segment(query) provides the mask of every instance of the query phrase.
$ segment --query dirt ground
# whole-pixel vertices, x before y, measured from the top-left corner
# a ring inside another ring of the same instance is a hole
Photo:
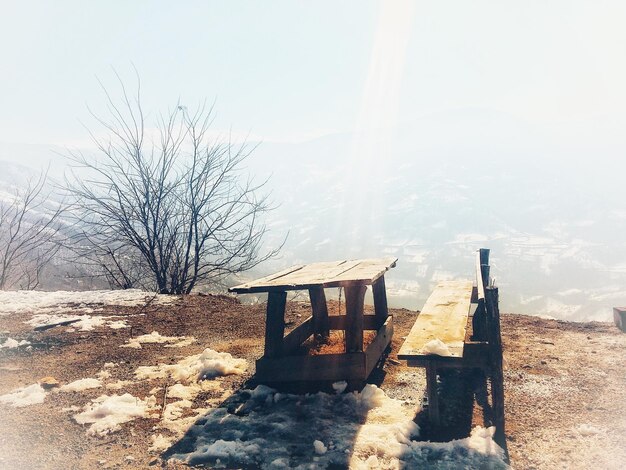
[[[609,323],[572,323],[504,313],[502,322],[505,363],[506,423],[507,445],[512,467],[521,469],[584,468],[622,468],[626,458],[626,336]],[[34,383],[50,375],[63,384],[85,377],[95,377],[106,362],[116,362],[108,381],[129,380],[138,366],[171,363],[209,348],[248,360],[251,366],[245,375],[219,378],[219,388],[201,394],[195,399],[214,405],[250,380],[254,372],[254,361],[263,354],[264,304],[245,305],[228,296],[193,295],[179,298],[173,304],[136,307],[107,307],[91,315],[122,315],[133,328],[117,329],[99,327],[92,331],[70,331],[64,326],[37,333],[23,321],[30,315],[18,314],[0,317],[0,332],[9,332],[12,338],[31,341],[32,349],[0,349],[0,395]],[[20,408],[0,405],[0,468],[84,469],[99,468],[148,468],[164,465],[177,468],[183,464],[163,463],[160,452],[149,450],[158,418],[138,419],[122,425],[122,430],[103,437],[89,436],[64,408],[84,404],[102,394],[102,388],[79,392],[57,393],[43,403]],[[417,312],[393,308],[395,332],[391,351],[382,368],[371,377],[390,397],[417,404],[422,399],[425,381],[423,370],[406,367],[395,355],[416,318]],[[144,344],[141,349],[119,348],[130,338],[154,331],[170,336],[194,336],[198,342],[181,348],[164,348],[162,344]],[[117,393],[127,392],[137,397],[147,397],[152,388],[162,387],[154,393],[159,403],[163,401],[166,382],[144,381],[130,383]],[[287,307],[287,328],[292,328],[310,315],[310,305],[292,301]],[[489,424],[479,403],[468,413],[471,421],[455,427],[452,433],[463,437],[471,426]],[[448,415],[462,412],[448,404]],[[442,377],[442,382],[454,383],[455,377]],[[331,302],[330,313],[335,313],[338,304]],[[469,392],[478,392],[480,384]]]

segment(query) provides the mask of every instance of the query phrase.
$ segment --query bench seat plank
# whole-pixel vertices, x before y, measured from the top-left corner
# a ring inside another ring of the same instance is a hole
[[[463,357],[464,343],[470,310],[473,281],[446,281],[438,284],[424,306],[398,354],[398,358],[402,360],[411,360],[443,357],[452,360]],[[424,351],[424,345],[437,338],[449,349],[450,356],[438,356]]]

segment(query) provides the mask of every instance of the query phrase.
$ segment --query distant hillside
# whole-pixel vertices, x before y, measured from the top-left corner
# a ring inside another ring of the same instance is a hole
[[[71,260],[71,255],[66,249],[62,248],[45,268],[42,275],[39,289],[48,290],[62,289],[79,290],[108,287],[108,284],[79,276],[79,269]],[[0,161],[0,165],[3,170],[0,174],[0,201],[7,204],[11,204],[17,191],[23,192],[29,183],[34,184],[41,176],[41,172],[46,170],[46,166],[29,166],[11,161]],[[31,212],[26,214],[26,223],[32,217],[38,217],[40,212],[53,213],[59,206],[64,204],[64,196],[58,185],[61,181],[63,168],[55,167],[54,170],[50,167],[46,186],[43,190],[44,205]],[[73,223],[68,214],[60,216],[59,221],[66,236],[71,235]],[[32,162],[35,165],[37,161],[45,160],[34,158]],[[16,284],[10,288],[19,288]],[[37,147],[40,152],[44,147]]]
[[[626,303],[626,244],[622,235],[626,230],[626,211],[622,205],[621,178],[626,169],[620,154],[624,149],[615,137],[620,127],[615,123],[581,123],[578,132],[556,126],[539,129],[506,114],[488,110],[464,109],[403,124],[397,131],[382,130],[376,133],[334,134],[301,143],[261,143],[248,160],[248,169],[259,180],[271,176],[268,187],[278,208],[266,219],[271,231],[267,244],[276,246],[288,231],[289,236],[280,259],[264,264],[248,276],[262,275],[292,264],[325,260],[393,255],[399,257],[398,267],[387,276],[392,305],[420,308],[436,281],[457,277],[472,277],[473,251],[480,247],[492,248],[492,275],[504,291],[503,310],[574,320],[609,320],[612,306]],[[14,159],[37,168],[53,157],[55,174],[61,175],[65,164],[52,147],[0,145],[0,157]],[[600,143],[585,142],[587,125],[602,129],[607,139]],[[0,182],[14,182],[10,172]]]
[[[450,115],[441,115],[408,124],[386,141],[370,135],[333,135],[298,144],[261,144],[250,163],[255,173],[270,174],[274,200],[280,205],[270,223],[277,237],[289,230],[290,236],[278,266],[324,259],[347,258],[393,254],[400,259],[397,268],[388,275],[394,304],[416,308],[421,306],[437,280],[472,275],[473,251],[480,247],[492,248],[492,275],[504,289],[504,309],[572,320],[609,319],[612,305],[626,302],[626,246],[622,235],[626,229],[626,214],[619,195],[621,168],[614,154],[604,148],[603,154],[591,154],[591,149],[546,136],[545,130],[535,129],[499,113],[466,110]]]

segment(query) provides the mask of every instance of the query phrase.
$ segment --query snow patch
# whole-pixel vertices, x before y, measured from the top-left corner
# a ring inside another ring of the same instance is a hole
[[[24,340],[18,341],[9,337],[4,343],[0,344],[0,349],[6,348],[11,349],[17,348],[22,346],[26,346],[32,344],[28,341]]]
[[[173,336],[162,336],[156,331],[151,332],[153,333],[143,335],[129,339],[127,343],[119,347],[142,349],[142,344],[167,343],[172,343],[165,346],[167,347],[182,347],[190,345],[196,341],[195,337],[179,336],[181,337]]]
[[[241,375],[246,371],[248,364],[246,360],[233,358],[231,354],[227,353],[221,353],[208,348],[201,353],[185,358],[176,364],[172,365],[161,364],[157,366],[141,366],[136,369],[135,374],[136,378],[141,380],[171,377],[175,380],[181,382],[193,382],[204,379],[227,375]]]
[[[76,380],[60,387],[58,390],[64,392],[80,392],[86,390],[102,387],[102,383],[99,379],[91,378],[84,378],[82,379]]]
[[[126,321],[127,320],[117,320],[113,321],[108,321],[107,323],[107,327],[113,329],[119,329],[128,328],[129,326]]]
[[[67,321],[78,320],[77,322],[71,324],[72,329],[79,329],[82,331],[90,331],[97,327],[105,326],[111,328],[117,329],[122,328],[127,328],[128,326],[125,320],[110,320],[115,317],[105,316],[77,315],[57,314],[36,314],[31,319],[24,322],[34,327],[41,327]]]
[[[601,434],[602,431],[598,428],[594,426],[589,424],[583,423],[576,428],[576,432],[583,437],[587,437],[594,436],[600,434]]]
[[[46,390],[37,383],[35,384],[21,388],[7,394],[0,396],[0,403],[4,403],[16,407],[23,407],[44,402],[46,395]]]
[[[169,448],[171,444],[171,440],[166,438],[161,434],[151,436],[152,444],[148,450],[152,452],[161,452]]]
[[[108,389],[115,390],[119,390],[125,387],[134,383],[133,381],[129,380],[119,380],[116,382],[106,384],[106,388]]]
[[[525,394],[531,397],[544,398],[548,398],[553,396],[556,394],[566,394],[569,390],[574,391],[573,387],[566,385],[566,379],[562,377],[542,376],[533,374],[523,373],[522,374],[523,381],[513,388],[516,392]],[[504,376],[508,376],[507,371]]]
[[[73,291],[59,291],[49,292],[24,290],[18,291],[0,291],[0,316],[18,313],[58,313],[70,311],[92,313],[95,308],[103,305],[116,306],[133,306],[144,305],[154,297],[151,303],[162,304],[168,304],[176,300],[175,296],[151,294],[137,289],[130,289],[126,290],[106,290],[84,291],[77,292]]]
[[[439,338],[437,338],[430,341],[425,344],[422,350],[422,354],[432,354],[440,356],[451,356],[451,353],[447,345],[442,342]]]
[[[333,382],[332,386],[334,390],[337,394],[341,394],[342,393],[346,390],[347,386],[348,385],[346,381],[339,381],[334,383]]]
[[[91,424],[87,432],[90,435],[104,436],[109,433],[117,431],[121,429],[121,424],[128,422],[141,417],[148,417],[150,412],[156,406],[156,398],[152,396],[142,400],[127,393],[121,396],[117,395],[108,396],[103,395],[95,399],[89,404],[85,405],[82,412],[74,416],[74,420],[79,424]]]
[[[324,444],[324,443],[316,439],[313,443],[314,449],[316,454],[321,455],[325,454],[327,452],[327,448]]]

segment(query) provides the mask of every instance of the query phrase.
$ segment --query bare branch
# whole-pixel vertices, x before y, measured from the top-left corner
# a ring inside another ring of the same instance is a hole
[[[90,265],[98,275],[105,277],[112,286],[123,288],[139,286],[151,288],[163,293],[188,293],[200,283],[219,283],[225,276],[249,269],[277,254],[278,249],[262,252],[262,242],[267,230],[261,220],[272,208],[264,191],[267,180],[257,184],[242,175],[242,165],[255,147],[213,141],[208,137],[213,118],[213,105],[202,104],[191,112],[179,103],[167,114],[157,118],[158,139],[146,139],[146,124],[140,102],[138,78],[136,98],[131,98],[117,73],[121,88],[121,98],[117,101],[103,88],[110,114],[107,119],[92,114],[109,136],[103,139],[90,132],[98,150],[97,157],[72,152],[68,155],[76,167],[65,183],[77,209],[72,211],[77,229],[73,239],[73,248],[83,263]]]

